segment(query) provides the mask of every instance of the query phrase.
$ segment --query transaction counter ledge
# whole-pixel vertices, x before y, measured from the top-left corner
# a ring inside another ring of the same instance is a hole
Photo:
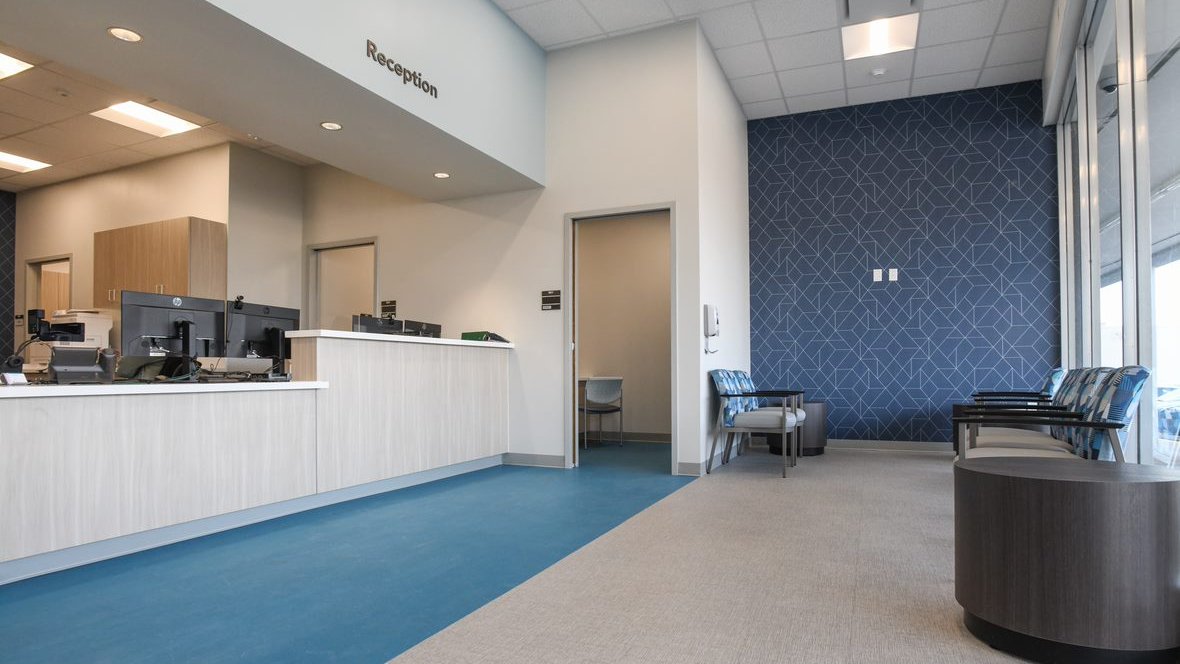
[[[508,406],[507,388],[510,344],[374,335],[329,331],[291,332],[294,381],[287,383],[199,383],[0,387],[0,584],[344,501],[501,464],[507,446]]]

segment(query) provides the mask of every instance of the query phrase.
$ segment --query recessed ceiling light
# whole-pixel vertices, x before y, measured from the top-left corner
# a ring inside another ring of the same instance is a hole
[[[443,172],[436,172],[438,173],[434,173],[434,177],[438,179],[447,179],[451,177],[449,173]]]
[[[109,35],[124,42],[135,43],[141,42],[144,38],[138,33],[129,29],[121,27],[109,27],[107,31]]]
[[[342,125],[339,123],[331,121],[325,121],[320,123],[321,128],[330,131],[338,131],[342,129]]]
[[[50,164],[8,153],[0,152],[0,168],[18,172],[19,173],[25,173],[42,169],[51,166]]]
[[[881,55],[915,48],[920,13],[913,13],[906,15],[875,20],[870,22],[844,26],[842,30],[843,47],[845,60]]]
[[[6,78],[31,68],[33,65],[7,55],[0,53],[0,79]]]
[[[110,121],[159,137],[165,137],[197,129],[198,125],[169,114],[133,101],[126,101],[92,113],[93,116]]]

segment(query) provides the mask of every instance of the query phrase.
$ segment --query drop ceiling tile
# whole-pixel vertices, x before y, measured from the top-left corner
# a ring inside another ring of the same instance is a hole
[[[912,76],[914,56],[914,50],[908,50],[877,56],[849,60],[844,62],[845,80],[848,88],[861,87],[899,81],[908,81]],[[879,76],[872,76],[873,69],[885,69],[884,73]]]
[[[956,72],[975,71],[983,67],[991,41],[990,37],[976,40],[928,47],[917,49],[914,71],[914,77],[926,77]]]
[[[673,12],[679,17],[683,17],[701,13],[737,4],[748,0],[668,0],[668,4]]]
[[[1047,42],[1047,29],[1037,29],[1028,31],[998,35],[993,38],[990,52],[987,58],[986,66],[990,67],[1032,61],[1044,58]]]
[[[42,124],[56,122],[78,114],[77,110],[57,103],[46,101],[20,91],[4,86],[0,80],[0,108],[3,112]]]
[[[746,104],[782,98],[782,94],[777,78],[774,74],[768,73],[755,76],[735,79],[731,80],[731,86],[736,97],[742,104]]]
[[[167,137],[161,140],[172,142],[181,146],[187,151],[199,149],[228,142],[227,136],[208,128],[201,128]]]
[[[214,121],[187,110],[157,99],[146,103],[146,105],[203,127],[213,124]]]
[[[841,61],[843,57],[840,30],[825,30],[801,35],[772,39],[767,44],[776,70],[785,70]]]
[[[754,42],[764,39],[752,6],[748,4],[741,4],[704,13],[699,16],[700,24],[711,46],[715,49]]]
[[[39,144],[33,143],[18,136],[0,139],[0,151],[51,164],[58,160],[55,159],[56,153],[53,149]]]
[[[843,67],[841,63],[828,64],[779,72],[778,75],[783,92],[788,98],[798,96],[844,89]]]
[[[157,158],[164,157],[191,151],[191,149],[181,144],[171,141],[167,138],[155,138],[145,142],[137,144],[129,149],[145,154],[152,158]]]
[[[152,158],[146,155],[123,148],[86,156],[78,159],[71,160],[59,165],[80,175],[93,174],[115,170],[131,164],[144,162]]]
[[[832,0],[791,0],[787,2],[780,0],[757,0],[754,5],[766,38],[782,37],[835,28],[839,26],[837,3]]]
[[[111,150],[116,146],[98,139],[84,132],[78,132],[66,131],[55,125],[48,125],[20,134],[21,139],[43,146],[49,150],[52,156],[51,163],[58,164],[87,155]]]
[[[976,0],[924,0],[922,7],[923,10],[930,10],[943,8],[968,3]]]
[[[979,75],[979,70],[937,75],[913,79],[911,86],[911,96],[919,96],[965,90],[973,88]]]
[[[853,105],[899,99],[909,96],[910,81],[902,81],[848,89],[848,103]]]
[[[129,100],[144,103],[152,99],[146,95],[132,91],[107,81],[66,66],[54,61],[50,61],[38,66],[51,71],[60,74],[70,79],[104,91],[110,92],[121,101]]]
[[[215,123],[206,128],[223,135],[233,141],[252,148],[257,149],[271,146],[273,144],[258,136],[238,130],[225,124]]]
[[[95,117],[88,114],[82,114],[54,124],[53,126],[63,130],[72,135],[94,138],[108,144],[118,146],[128,146],[147,141],[155,138],[150,134],[132,129],[119,124]]]
[[[112,92],[100,89],[70,78],[56,72],[37,67],[5,79],[0,83],[6,87],[20,91],[43,100],[71,108],[78,112],[87,113],[104,108],[118,102],[125,101]]]
[[[1002,33],[1049,27],[1054,0],[1009,0],[1000,22],[998,31]]]
[[[668,25],[677,21],[674,18],[665,20],[632,27],[613,31],[607,34],[611,37],[620,36],[641,32]]]
[[[980,38],[993,35],[1004,7],[1004,0],[980,0],[943,9],[922,12],[919,22],[918,46],[928,46]]]
[[[550,0],[538,4],[525,6],[509,12],[509,16],[529,34],[540,46],[545,47],[603,34],[602,30],[586,10],[575,0]]]
[[[58,166],[52,167],[17,175],[7,178],[2,182],[6,184],[10,183],[24,186],[28,188],[42,186],[75,178],[81,175],[75,171]]]
[[[985,87],[1041,79],[1043,74],[1043,61],[1032,62],[985,68],[982,72],[978,83],[978,87]]]
[[[790,97],[787,100],[788,109],[790,113],[797,113],[824,110],[847,105],[847,97],[844,90],[839,90],[818,94]]]
[[[610,32],[632,29],[637,27],[674,19],[673,15],[663,0],[582,0],[582,4],[604,30]]]
[[[10,182],[11,178],[9,177],[0,179],[0,191],[6,191],[14,193],[17,193],[29,188],[29,185],[18,184],[14,182]],[[1,172],[6,173],[9,171],[0,171]]]
[[[715,50],[714,52],[726,76],[731,79],[765,73],[772,72],[774,68],[765,42],[759,42]]]
[[[743,109],[747,118],[751,120],[784,115],[788,112],[785,101],[780,98],[778,99],[752,103],[743,105]],[[3,186],[3,181],[0,181],[0,186]]]
[[[39,126],[39,123],[26,119],[0,112],[0,137],[8,136],[24,132]]]

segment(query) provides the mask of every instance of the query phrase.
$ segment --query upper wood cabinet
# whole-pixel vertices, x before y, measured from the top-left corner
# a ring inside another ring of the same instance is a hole
[[[94,255],[93,306],[100,308],[117,308],[121,303],[120,292],[124,290],[224,300],[226,296],[227,252],[227,225],[194,217],[174,219],[99,232],[94,235]]]

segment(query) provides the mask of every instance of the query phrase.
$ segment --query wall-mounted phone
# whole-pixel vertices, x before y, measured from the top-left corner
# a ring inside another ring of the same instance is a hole
[[[720,325],[718,307],[714,305],[705,304],[704,307],[704,323],[705,351],[708,355],[718,352],[710,348],[710,340],[720,335]]]

